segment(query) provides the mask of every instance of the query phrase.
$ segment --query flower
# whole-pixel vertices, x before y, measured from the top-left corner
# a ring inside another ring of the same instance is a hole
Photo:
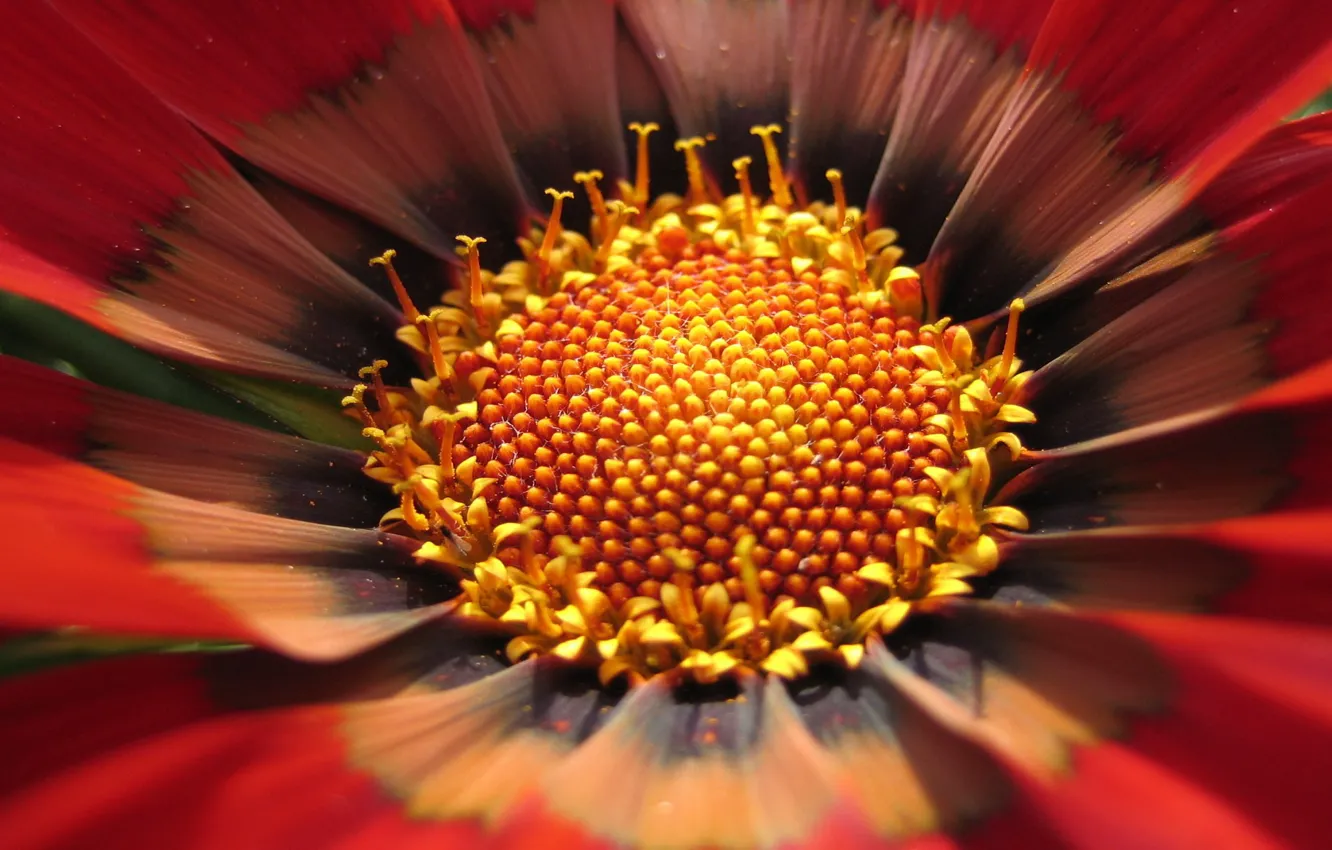
[[[6,357],[2,359],[0,626],[14,639],[117,655],[0,681],[0,831],[9,846],[801,846],[1320,846],[1328,829],[1316,770],[1332,760],[1326,433],[1332,408],[1324,223],[1332,196],[1328,119],[1278,123],[1332,77],[1332,10],[1300,3],[918,2],[347,0],[341,3],[23,0],[0,10],[6,74],[0,76],[0,283],[193,371],[270,417],[263,428],[149,400]],[[186,639],[212,651],[153,651]]]

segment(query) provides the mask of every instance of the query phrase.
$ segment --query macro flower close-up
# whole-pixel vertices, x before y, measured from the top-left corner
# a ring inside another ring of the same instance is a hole
[[[1332,85],[1332,5],[1305,0],[14,0],[0,5],[0,842],[5,850],[104,848],[1021,848],[1324,848],[1332,834],[1325,794],[1332,749],[1332,115],[1309,105]]]

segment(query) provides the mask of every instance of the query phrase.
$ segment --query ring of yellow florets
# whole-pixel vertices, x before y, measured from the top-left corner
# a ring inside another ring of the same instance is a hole
[[[768,157],[770,200],[761,203],[748,182],[749,158],[735,161],[738,194],[711,197],[697,155],[702,139],[681,141],[690,180],[688,198],[664,194],[649,202],[646,142],[655,125],[632,125],[640,140],[638,178],[609,203],[598,188],[599,172],[577,174],[594,210],[590,237],[560,227],[562,202],[573,195],[553,190],[550,223],[519,242],[526,257],[493,274],[480,268],[478,239],[462,238],[468,284],[424,315],[413,305],[392,267],[393,251],[381,258],[409,321],[398,337],[418,354],[427,374],[406,390],[384,386],[377,361],[345,402],[376,444],[365,473],[393,488],[401,503],[382,523],[423,540],[416,557],[451,572],[462,585],[454,615],[509,635],[509,658],[548,654],[596,667],[603,682],[670,674],[707,682],[750,669],[796,678],[820,660],[856,667],[869,637],[893,631],[912,610],[970,590],[968,580],[997,568],[996,527],[1025,528],[1025,516],[1011,507],[987,505],[991,451],[1021,452],[1007,425],[1034,419],[1014,401],[1027,377],[1015,359],[1016,301],[1002,355],[981,360],[965,328],[925,323],[919,277],[901,264],[892,230],[865,231],[859,211],[846,205],[838,172],[829,172],[836,202],[794,210],[769,127],[756,129]],[[781,296],[770,306],[762,294],[783,287]]]

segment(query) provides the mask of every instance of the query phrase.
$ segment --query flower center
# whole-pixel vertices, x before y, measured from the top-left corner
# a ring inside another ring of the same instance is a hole
[[[724,583],[732,601],[745,598],[736,544],[751,535],[760,588],[770,597],[803,600],[824,586],[858,597],[865,588],[854,572],[870,560],[892,557],[896,533],[908,525],[901,498],[942,495],[926,469],[957,470],[954,457],[928,438],[947,429],[929,421],[950,408],[950,389],[916,383],[928,370],[910,349],[935,338],[914,319],[895,317],[887,300],[870,301],[838,279],[822,281],[812,268],[795,277],[787,260],[758,258],[705,241],[684,246],[673,261],[654,248],[572,293],[557,293],[541,308],[517,319],[523,333],[501,337],[496,361],[477,394],[478,412],[453,450],[455,464],[475,456],[484,476],[497,480],[484,496],[491,513],[502,523],[534,519],[534,549],[547,553],[558,534],[574,538],[600,589],[618,606],[637,594],[657,598],[682,557],[692,562],[698,584]],[[516,548],[501,549],[500,559],[518,567]]]
[[[965,328],[923,321],[922,287],[886,229],[866,232],[858,210],[846,207],[838,172],[828,172],[836,201],[794,210],[770,128],[756,128],[768,157],[770,201],[760,202],[748,181],[748,158],[735,161],[738,194],[713,196],[696,155],[702,139],[682,141],[691,182],[688,197],[647,198],[646,140],[653,127],[634,126],[641,140],[638,179],[607,204],[593,172],[580,174],[595,216],[589,237],[560,227],[563,192],[555,192],[550,223],[521,242],[527,258],[493,274],[480,270],[478,241],[464,238],[468,285],[424,316],[407,298],[386,255],[383,259],[411,323],[400,335],[434,372],[407,391],[384,387],[377,363],[347,402],[376,442],[366,473],[394,487],[402,502],[384,523],[423,539],[417,557],[454,573],[462,585],[456,615],[510,635],[509,657],[548,653],[598,668],[603,681],[667,674],[705,681],[755,668],[794,678],[820,660],[856,666],[867,638],[893,630],[910,611],[970,589],[965,579],[996,568],[995,526],[1025,526],[1017,510],[986,505],[991,448],[1016,454],[1021,446],[1004,424],[1032,419],[1012,401],[1024,379],[1012,354],[1019,301],[1011,314],[1004,353],[982,360]]]

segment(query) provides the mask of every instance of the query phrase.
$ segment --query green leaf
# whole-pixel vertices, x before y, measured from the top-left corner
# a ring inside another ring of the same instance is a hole
[[[232,651],[247,648],[243,645],[233,643],[193,641],[187,642],[148,638],[98,635],[74,628],[56,631],[25,634],[0,643],[0,678],[33,673],[45,669],[123,655],[146,653],[214,652]]]
[[[198,377],[192,368],[169,363],[51,307],[9,293],[0,293],[0,351],[80,376],[98,384],[242,423],[270,429],[281,429],[275,420],[236,398],[220,391]]]
[[[1303,108],[1290,117],[1293,119],[1304,118],[1332,110],[1332,88],[1329,88]]]
[[[214,384],[267,414],[305,438],[332,445],[359,450],[367,449],[370,444],[361,434],[362,425],[342,412],[341,400],[344,394],[338,391],[291,382],[281,382],[205,369]]]

